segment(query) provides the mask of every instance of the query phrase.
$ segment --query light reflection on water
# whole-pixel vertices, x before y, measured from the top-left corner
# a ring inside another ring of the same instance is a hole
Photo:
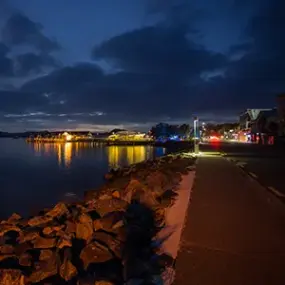
[[[70,166],[72,158],[78,156],[78,143],[74,144],[70,143],[35,143],[31,145],[33,147],[35,155],[38,156],[51,156],[55,154],[56,154],[58,163],[59,166],[68,168]]]
[[[115,168],[120,167],[123,161],[127,162],[122,164],[128,164],[128,165],[140,162],[144,160],[150,159],[153,158],[152,148],[151,147],[141,146],[129,146],[125,147],[121,146],[111,146],[107,148],[107,149],[109,164],[110,167]]]
[[[95,189],[104,183],[104,174],[111,168],[115,168],[119,166],[125,166],[163,155],[165,151],[163,148],[155,148],[151,146],[106,146],[101,144],[79,143],[27,143],[23,140],[4,139],[0,139],[0,184],[1,188],[0,211],[0,218],[7,217],[14,212],[27,215],[34,211],[50,206],[59,201],[66,199],[66,195],[81,198],[85,190]]]
[[[103,146],[98,144],[82,143],[35,143],[30,146],[32,146],[36,156],[51,156],[56,154],[57,160],[59,167],[63,167],[68,168],[71,166],[72,160],[76,158],[81,156],[80,151],[85,148],[102,148]],[[109,168],[116,168],[122,166],[133,164],[149,159],[151,159],[158,155],[153,152],[153,147],[149,146],[107,146],[109,147],[104,147],[107,155],[108,160]],[[164,149],[161,149],[159,155],[163,155],[165,151]]]

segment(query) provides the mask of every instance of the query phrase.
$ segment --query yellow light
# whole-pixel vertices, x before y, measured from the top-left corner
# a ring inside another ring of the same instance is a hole
[[[66,135],[66,140],[68,141],[72,140],[72,135],[68,135],[70,134]]]
[[[107,149],[108,156],[109,160],[109,167],[114,168],[116,168],[120,166],[120,161],[122,154],[122,148],[120,148],[117,146],[109,146]]]
[[[64,158],[65,166],[68,167],[70,166],[72,158],[72,143],[66,143],[64,146]]]

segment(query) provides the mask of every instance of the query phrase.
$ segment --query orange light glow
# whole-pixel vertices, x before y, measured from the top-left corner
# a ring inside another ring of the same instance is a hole
[[[128,165],[140,162],[147,159],[150,159],[152,155],[152,151],[147,151],[149,147],[141,146],[109,146],[107,149],[108,158],[109,162],[109,167],[114,168],[116,168],[122,166],[121,163],[125,164],[126,162]]]

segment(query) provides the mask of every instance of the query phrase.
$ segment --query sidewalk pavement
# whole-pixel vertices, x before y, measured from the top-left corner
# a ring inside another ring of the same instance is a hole
[[[175,285],[279,285],[285,285],[285,204],[262,187],[255,181],[247,176],[238,168],[220,156],[214,157],[202,157],[198,159],[195,182],[192,190],[185,227],[182,234],[180,248],[176,264],[176,274]]]

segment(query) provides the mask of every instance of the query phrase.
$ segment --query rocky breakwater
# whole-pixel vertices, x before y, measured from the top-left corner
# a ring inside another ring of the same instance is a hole
[[[165,254],[160,254],[158,245],[155,241],[157,234],[165,225],[165,212],[175,201],[177,187],[181,181],[181,177],[191,171],[195,160],[189,156],[180,154],[166,156],[155,160],[141,163],[125,168],[111,171],[106,176],[106,184],[100,189],[86,192],[84,201],[74,204],[59,203],[54,208],[40,212],[37,216],[25,220],[16,214],[0,224],[0,284],[10,285],[17,284],[75,284],[79,285],[146,284],[161,284],[161,274],[167,266],[172,266],[173,259]]]

